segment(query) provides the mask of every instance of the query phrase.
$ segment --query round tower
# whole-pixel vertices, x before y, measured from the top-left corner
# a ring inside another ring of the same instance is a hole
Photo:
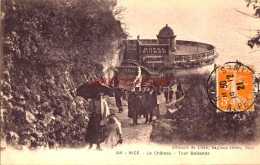
[[[158,44],[169,44],[170,46],[170,50],[173,51],[171,52],[176,51],[176,35],[174,35],[174,32],[168,25],[167,23],[165,27],[164,27],[160,30],[158,36],[157,34]]]

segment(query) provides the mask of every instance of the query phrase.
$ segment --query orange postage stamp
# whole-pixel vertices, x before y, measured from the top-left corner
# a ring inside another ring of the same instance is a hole
[[[217,98],[217,105],[218,109],[223,111],[226,112],[232,112],[253,111],[254,109],[254,95],[253,91],[254,76],[253,78],[254,72],[254,68],[252,67],[246,66],[240,63],[235,62],[233,63],[228,63],[223,66],[217,68],[216,72],[217,78],[216,76]]]

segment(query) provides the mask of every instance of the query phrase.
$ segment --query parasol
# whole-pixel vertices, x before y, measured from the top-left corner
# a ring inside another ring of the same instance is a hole
[[[87,100],[87,99],[94,98],[99,94],[97,93],[103,92],[104,94],[105,95],[109,95],[107,96],[113,97],[113,90],[107,86],[103,84],[102,84],[99,82],[95,82],[93,83],[91,82],[87,82],[81,85],[81,86],[77,88],[76,93],[77,91],[76,96],[80,96]]]

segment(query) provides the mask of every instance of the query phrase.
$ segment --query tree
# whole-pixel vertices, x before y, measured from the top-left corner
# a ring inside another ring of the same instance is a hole
[[[259,18],[260,18],[260,1],[258,0],[246,0],[247,4],[247,7],[253,7],[254,11],[255,9],[254,17]],[[254,46],[256,46],[260,47],[260,29],[259,29],[255,37],[254,37],[249,40],[248,41],[248,46],[250,46],[250,48],[254,48]]]

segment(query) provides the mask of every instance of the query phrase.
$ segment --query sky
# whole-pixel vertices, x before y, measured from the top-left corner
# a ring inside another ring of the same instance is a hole
[[[227,62],[239,60],[241,62],[248,65],[255,65],[257,72],[260,72],[260,48],[250,49],[247,45],[248,38],[255,36],[257,32],[255,29],[260,29],[260,18],[253,18],[237,11],[238,10],[250,14],[254,13],[252,7],[246,7],[247,3],[243,0],[118,0],[118,6],[122,6],[126,9],[121,16],[121,21],[125,24],[130,39],[136,39],[139,34],[141,39],[155,39],[160,29],[164,27],[167,23],[172,28],[177,36],[177,40],[188,40],[208,43],[215,46],[220,55],[217,61],[220,64]]]

